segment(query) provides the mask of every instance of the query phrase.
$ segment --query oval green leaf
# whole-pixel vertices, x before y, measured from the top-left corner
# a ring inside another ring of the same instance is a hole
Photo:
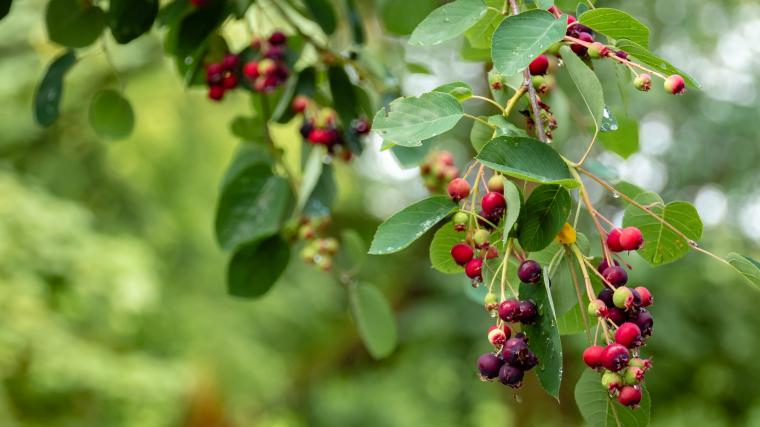
[[[579,91],[593,119],[597,126],[601,126],[605,105],[603,94],[602,86],[595,73],[567,46],[561,46],[560,53],[568,71],[576,87]]]
[[[484,146],[477,157],[483,164],[504,174],[519,179],[546,184],[557,184],[569,187],[576,187],[578,184],[570,173],[567,165],[558,153],[549,145],[532,138],[511,136],[502,136],[494,139]]]
[[[324,32],[325,34],[329,35],[333,34],[336,28],[337,24],[335,13],[331,3],[326,0],[305,0],[304,2],[309,12],[314,19]]]
[[[51,0],[47,6],[45,18],[48,35],[51,40],[61,45],[73,48],[80,48],[88,46],[99,37],[106,25],[106,19],[104,11],[90,2],[83,2],[79,0]]]
[[[38,86],[36,92],[34,106],[35,119],[37,123],[43,126],[48,126],[55,122],[60,113],[60,104],[63,93],[63,79],[67,71],[75,64],[77,59],[73,50],[68,50],[53,61],[48,68],[45,75]]]
[[[10,11],[12,0],[0,0],[0,19],[2,19],[6,16],[7,16]]]
[[[550,245],[565,223],[570,213],[572,202],[569,192],[564,188],[558,185],[542,185],[533,190],[525,203],[525,221],[520,225],[518,241],[523,248],[529,252],[539,251]]]
[[[486,4],[481,0],[457,0],[453,2],[448,3],[436,9],[431,13],[416,27],[411,36],[409,42],[410,44],[424,46],[430,46],[439,44],[462,34],[478,22],[485,14],[488,9]]]
[[[229,262],[227,279],[228,283],[228,293],[233,296],[245,298],[258,298],[268,292],[277,281],[287,267],[290,257],[290,245],[279,236],[273,236],[263,241],[244,246],[236,251]]]
[[[644,246],[636,252],[651,265],[659,265],[668,263],[676,260],[688,253],[691,247],[690,242],[682,238],[661,222],[635,206],[629,205],[624,212],[623,224],[625,227],[632,226],[638,227],[641,231],[644,239]],[[681,201],[672,202],[665,205],[659,195],[649,192],[636,195],[634,200],[640,204],[648,207],[654,213],[672,225],[690,240],[696,242],[701,238],[703,225],[695,207],[689,203]]]
[[[567,24],[566,17],[557,20],[554,15],[544,10],[533,10],[510,16],[503,20],[493,35],[491,52],[494,66],[500,73],[510,76],[525,69],[530,63],[534,59],[554,43],[562,40],[565,35]]]
[[[437,92],[429,92],[416,97],[399,98],[393,101],[389,106],[378,111],[373,120],[373,130],[380,134],[383,138],[403,146],[418,146],[425,140],[446,132],[450,130],[457,124],[464,114],[463,108],[457,99],[449,94]]]
[[[651,400],[646,387],[642,385],[642,399],[638,408],[632,409],[622,406],[614,399],[610,398],[608,391],[601,384],[601,374],[589,369],[585,369],[576,385],[574,394],[577,405],[582,416],[587,423],[589,427],[645,427],[649,425],[650,418]]]
[[[617,116],[617,129],[612,132],[604,132],[599,135],[600,140],[606,149],[621,156],[624,160],[639,150],[639,135],[638,122],[630,118],[623,116]]]
[[[749,283],[760,289],[760,262],[757,261],[749,257],[736,253],[731,252],[726,257],[726,261],[746,279],[748,283]]]
[[[505,18],[506,17],[494,9],[488,9],[485,15],[474,25],[465,32],[465,36],[467,40],[473,48],[486,50],[491,48],[493,35],[496,29]]]
[[[406,0],[382,0],[380,14],[385,28],[391,33],[398,35],[409,35],[422,20],[440,4],[437,0],[416,0],[412,1]]]
[[[507,203],[507,209],[503,224],[503,242],[506,244],[508,238],[519,218],[522,205],[522,193],[516,185],[505,177],[502,177],[504,184],[504,196]]]
[[[639,61],[656,69],[667,75],[678,74],[684,78],[686,84],[696,88],[702,87],[689,75],[653,53],[646,48],[632,41],[626,39],[616,40],[616,47],[627,52],[631,56]]]
[[[530,347],[539,359],[539,363],[535,371],[541,385],[545,391],[558,400],[562,377],[562,346],[553,305],[548,289],[548,283],[543,284],[529,284],[521,283],[519,291],[520,299],[532,299],[538,308],[539,318],[535,324],[523,326],[523,330],[530,339]]]
[[[371,356],[376,359],[380,359],[390,355],[396,346],[397,338],[396,324],[393,311],[382,293],[374,286],[364,283],[349,286],[349,298],[352,317],[357,327],[358,332]]]
[[[158,14],[159,4],[158,0],[110,0],[109,7],[106,15],[108,25],[115,40],[121,44],[126,44],[149,31]]]
[[[392,216],[379,226],[374,236],[370,249],[368,253],[377,255],[394,253],[404,249],[447,216],[454,209],[455,205],[450,198],[443,196],[436,196],[415,203],[403,209]]]
[[[430,245],[429,252],[430,261],[433,268],[443,273],[448,274],[463,273],[463,267],[457,264],[453,259],[451,255],[451,248],[456,244],[464,241],[465,233],[455,231],[452,223],[446,223],[436,231]]]
[[[102,90],[95,94],[90,104],[88,117],[89,121],[95,132],[100,138],[111,140],[117,140],[125,138],[131,134],[134,126],[134,115],[130,102],[118,92],[113,90]]]
[[[461,102],[466,100],[472,97],[473,93],[472,88],[465,82],[458,81],[442,85],[432,90],[436,92],[444,93],[448,94],[454,97]]]
[[[360,45],[364,44],[365,38],[363,23],[360,15],[354,0],[345,0],[345,5],[352,37],[354,44]]]
[[[612,39],[628,39],[644,47],[648,47],[649,36],[650,30],[645,25],[629,14],[613,8],[594,8],[583,13],[578,19],[580,23]]]

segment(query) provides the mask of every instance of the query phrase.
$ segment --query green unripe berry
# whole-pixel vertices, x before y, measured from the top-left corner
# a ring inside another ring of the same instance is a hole
[[[644,374],[644,370],[638,367],[630,366],[623,371],[623,376],[622,376],[624,384],[629,385],[634,385],[638,384],[643,380]]]
[[[483,229],[478,229],[473,235],[473,240],[475,244],[478,248],[486,248],[489,244],[489,240],[490,234],[487,230]]]
[[[489,191],[494,192],[498,192],[503,194],[504,190],[504,186],[503,177],[500,175],[492,175],[487,182],[487,187]]]
[[[469,214],[460,211],[455,214],[452,219],[454,226],[455,231],[460,232],[465,230],[469,221]]]
[[[645,91],[645,92],[650,90],[652,85],[652,79],[651,75],[644,73],[645,74],[640,74],[634,78],[634,85],[637,89],[641,91]]]
[[[607,308],[605,302],[599,299],[590,302],[588,306],[588,311],[589,315],[593,317],[597,317],[601,316],[605,312]]]
[[[615,290],[613,294],[613,302],[616,307],[623,309],[627,309],[631,307],[633,300],[633,296],[632,291],[628,288],[623,286]]]
[[[614,372],[606,370],[604,373],[601,380],[602,385],[609,390],[613,390],[618,388],[623,385],[623,380],[620,375]]]

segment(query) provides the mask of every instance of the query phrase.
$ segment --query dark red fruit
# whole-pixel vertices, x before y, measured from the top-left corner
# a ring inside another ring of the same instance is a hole
[[[628,53],[622,50],[619,50],[615,52],[615,55],[620,58],[626,60],[628,59]]]
[[[638,406],[642,398],[642,394],[640,386],[623,386],[618,396],[618,400],[622,405],[634,408]]]
[[[222,65],[226,71],[232,71],[236,70],[240,63],[240,59],[238,55],[232,54],[228,54],[223,58]]]
[[[298,114],[304,112],[308,106],[309,100],[307,97],[298,95],[294,98],[291,104],[291,108],[294,113]]]
[[[470,278],[478,281],[482,279],[482,267],[483,261],[480,259],[471,259],[465,266],[465,274]]]
[[[528,300],[524,300],[519,302],[519,312],[518,319],[521,323],[526,324],[531,324],[535,323],[538,315],[538,311],[536,305],[532,301]]]
[[[627,227],[622,230],[619,239],[620,245],[625,251],[638,250],[643,244],[643,237],[641,232],[638,228],[634,227]]]
[[[506,201],[501,193],[491,191],[485,194],[481,200],[481,207],[486,216],[489,220],[492,218],[500,218],[503,214],[506,207]]]
[[[498,258],[499,254],[497,248],[494,246],[489,246],[486,252],[485,258],[487,259],[491,259]]]
[[[605,317],[616,325],[620,325],[626,322],[628,316],[624,310],[616,307],[611,308],[607,308],[606,315]]]
[[[612,308],[614,307],[613,296],[614,291],[612,289],[605,287],[605,288],[601,290],[597,296],[597,298],[603,301],[608,308]]]
[[[237,77],[233,74],[229,74],[224,77],[224,78],[222,82],[222,86],[226,89],[232,89],[236,87],[237,85]]]
[[[611,371],[617,372],[627,365],[630,359],[630,353],[626,347],[617,343],[612,343],[607,345],[603,357],[603,364],[605,368]]]
[[[629,321],[635,323],[639,328],[643,337],[651,336],[653,329],[653,318],[647,309],[642,308],[637,312],[630,316]]]
[[[607,246],[610,251],[617,252],[621,252],[624,250],[620,242],[620,236],[622,231],[620,228],[616,228],[611,230],[607,237],[606,242]]]
[[[499,376],[499,371],[504,363],[504,361],[493,353],[487,353],[480,356],[478,360],[478,369],[481,376],[487,379],[493,379]]]
[[[571,45],[571,49],[579,56],[584,56],[587,52],[588,48],[582,44],[574,43]],[[593,36],[588,33],[584,32],[579,32],[576,37],[580,40],[591,44],[594,40]]]
[[[601,262],[599,264],[597,268],[598,273],[603,273],[609,266],[608,262],[607,262],[606,258],[603,258]],[[615,260],[612,261],[615,266],[619,266],[619,263]]]
[[[279,32],[274,32],[268,39],[269,43],[275,45],[279,45],[283,44],[287,41],[287,37],[284,33],[277,31]]]
[[[206,82],[210,85],[220,85],[224,76],[224,68],[221,64],[216,63],[207,65],[206,74]]]
[[[211,85],[213,86],[209,86],[208,94],[208,98],[215,101],[219,101],[223,99],[224,94],[225,90],[223,86],[219,85]]]
[[[518,276],[521,281],[525,283],[535,284],[539,282],[541,279],[542,270],[540,265],[536,261],[532,260],[527,260],[522,262],[518,270]]]
[[[502,357],[506,363],[508,363],[514,366],[519,366],[526,357],[530,351],[525,340],[520,337],[516,336],[507,340],[504,344],[502,350]]]
[[[633,348],[641,346],[643,342],[640,328],[634,323],[630,322],[626,322],[619,326],[619,327],[615,333],[615,341],[620,344],[628,348]]]
[[[276,60],[280,60],[284,58],[285,54],[285,50],[282,46],[272,45],[264,52],[264,56],[269,59]]]
[[[472,247],[464,243],[457,243],[452,247],[451,252],[452,257],[458,265],[464,265],[471,261],[474,255],[474,251]]]
[[[612,266],[605,269],[602,273],[603,276],[608,283],[617,288],[626,284],[628,280],[628,276],[626,271],[622,268],[618,266]]]
[[[501,319],[507,322],[513,322],[517,321],[520,311],[520,306],[519,301],[512,299],[506,300],[500,303],[498,311],[498,314]]]
[[[465,198],[469,195],[470,191],[470,185],[465,179],[461,178],[455,178],[449,182],[447,189],[449,195],[453,201],[457,202]]]
[[[548,57],[542,54],[535,58],[529,65],[530,75],[542,75],[546,74],[549,64]]]
[[[640,286],[635,288],[635,291],[639,294],[640,300],[640,307],[647,307],[653,304],[653,298],[649,290],[646,287]]]
[[[602,367],[604,361],[605,347],[597,345],[593,345],[585,349],[583,353],[583,360],[586,365],[593,369],[597,369]]]
[[[510,364],[505,364],[501,366],[499,373],[499,379],[501,383],[510,387],[515,388],[519,388],[521,384],[524,374],[524,372],[518,368],[508,365]]]
[[[370,132],[371,128],[369,121],[365,118],[360,118],[352,121],[352,128],[357,134],[361,135],[365,135]]]

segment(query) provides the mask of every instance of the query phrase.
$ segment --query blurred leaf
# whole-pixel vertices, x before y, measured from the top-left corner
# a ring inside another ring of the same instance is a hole
[[[439,5],[436,0],[416,0],[411,2],[407,0],[382,0],[381,5],[380,16],[385,27],[389,32],[398,35],[409,35],[422,20]]]
[[[90,124],[97,135],[101,138],[109,140],[117,140],[125,138],[130,135],[134,127],[134,113],[129,101],[116,91],[107,89],[99,91],[94,95],[90,104],[88,117]]]
[[[106,25],[106,18],[103,10],[89,2],[84,2],[77,0],[50,0],[47,6],[45,17],[48,35],[50,40],[64,46],[74,48],[81,48],[92,44],[101,34]]]
[[[465,82],[458,81],[445,84],[433,89],[433,92],[437,92],[444,93],[448,94],[454,97],[461,102],[467,100],[473,96],[473,92],[471,87]]]
[[[503,227],[503,241],[505,244],[508,238],[519,218],[522,205],[522,194],[517,186],[510,180],[505,177],[502,177],[504,185],[504,195],[507,205],[506,213],[504,218]]]
[[[297,212],[300,212],[310,197],[320,178],[323,168],[323,158],[325,155],[325,150],[320,146],[313,146],[307,159],[303,171],[300,190],[298,197],[296,208]]]
[[[48,68],[45,75],[39,84],[36,91],[34,108],[36,122],[43,126],[49,126],[55,122],[60,113],[60,104],[63,93],[63,79],[67,71],[76,63],[77,59],[73,50],[68,50],[53,61]]]
[[[337,187],[335,181],[333,169],[332,165],[323,165],[319,178],[314,187],[307,201],[303,210],[304,214],[310,217],[320,217],[330,214],[333,204],[337,194]]]
[[[236,251],[229,262],[228,271],[228,293],[233,296],[247,298],[258,298],[268,292],[285,270],[290,258],[290,245],[279,236],[274,236],[262,241],[244,246]]]
[[[371,356],[376,359],[380,359],[390,355],[396,346],[397,336],[396,325],[393,312],[387,301],[381,292],[373,286],[365,283],[351,285],[348,289],[352,316],[357,327],[359,334]]]
[[[581,414],[590,427],[645,427],[649,425],[651,404],[650,397],[645,385],[642,385],[642,399],[638,408],[632,409],[623,406],[614,399],[609,397],[609,393],[601,383],[601,374],[585,368],[575,388],[575,400]]]
[[[491,61],[491,50],[486,48],[475,48],[470,44],[469,40],[465,39],[460,51],[460,54],[463,60],[472,62],[476,62]]]
[[[135,39],[150,30],[157,16],[159,7],[158,0],[110,0],[108,9],[106,15],[108,25],[115,40],[121,44],[125,44]]]
[[[601,84],[596,75],[568,46],[562,46],[560,50],[561,55],[567,69],[576,87],[580,93],[596,125],[601,127],[605,106],[604,98]]]
[[[183,0],[175,0],[160,8],[157,19],[160,26],[174,26],[192,7],[189,1]]]
[[[415,203],[396,213],[380,225],[376,231],[368,253],[379,255],[397,252],[405,248],[451,213],[455,206],[449,197],[441,196],[435,196]]]
[[[408,42],[413,45],[428,46],[436,45],[444,42],[462,34],[480,20],[488,10],[486,4],[481,0],[458,0],[446,4],[436,9],[431,13],[414,29]]]
[[[432,268],[446,274],[462,273],[464,271],[462,266],[458,265],[453,259],[451,255],[451,249],[456,244],[464,241],[465,233],[455,231],[453,223],[449,222],[439,228],[434,235],[429,248],[429,256]]]
[[[402,167],[406,168],[410,168],[418,166],[429,152],[433,145],[434,144],[423,144],[422,146],[412,147],[407,147],[395,145],[390,148],[391,151]]]
[[[349,26],[350,24],[352,39],[354,44],[361,45],[365,43],[365,37],[363,25],[360,14],[357,8],[354,0],[345,0],[345,4],[347,12]]]
[[[346,127],[355,119],[361,110],[359,105],[354,86],[346,72],[342,66],[331,66],[328,70],[328,78],[333,102],[333,106],[341,119]]]
[[[222,191],[217,208],[215,226],[217,241],[224,250],[232,250],[244,244],[274,235],[279,231],[285,214],[291,201],[291,191],[286,180],[272,173],[270,165],[265,163],[255,163],[243,169],[229,181]]]
[[[559,400],[559,393],[562,377],[562,349],[560,337],[553,305],[548,289],[548,279],[545,279],[544,287],[539,284],[532,284],[520,283],[519,295],[521,300],[532,300],[538,308],[539,317],[536,323],[532,325],[524,325],[523,330],[530,337],[529,346],[538,358],[539,363],[535,371],[541,385],[547,393]]]
[[[690,76],[684,72],[640,45],[629,40],[623,39],[616,41],[615,46],[620,49],[625,51],[631,56],[643,63],[652,67],[657,70],[662,72],[667,75],[674,74],[678,74],[682,76],[687,84],[696,88],[701,88],[701,86]]]
[[[562,40],[565,35],[567,25],[566,18],[556,19],[553,14],[543,10],[531,10],[519,14],[510,16],[503,20],[493,35],[492,46],[492,54],[494,66],[499,72],[505,75],[512,75],[525,69],[530,63],[534,59],[554,43]]]
[[[625,227],[634,226],[639,228],[643,234],[644,246],[636,252],[653,266],[664,264],[677,260],[690,251],[690,242],[686,241],[656,219],[634,206],[630,204],[625,210],[623,221]],[[703,226],[697,210],[689,203],[681,201],[671,202],[666,205],[657,193],[647,192],[637,195],[634,200],[640,204],[647,207],[653,212],[672,225],[691,240],[695,241],[699,240],[702,234]]]
[[[226,50],[226,42],[221,36],[211,37],[228,15],[229,11],[225,6],[224,2],[215,1],[206,6],[193,8],[174,23],[169,25],[169,31],[165,38],[165,50],[175,56],[175,62],[179,73],[184,79],[186,85],[190,85],[201,78],[199,72],[203,65],[203,59],[210,47],[216,46],[218,50]]]
[[[411,73],[422,74],[429,74],[427,75],[433,74],[431,70],[426,66],[422,64],[416,63],[407,63],[406,66],[407,70]]]
[[[525,203],[525,220],[520,227],[518,240],[523,249],[530,252],[542,250],[551,243],[562,228],[566,221],[570,212],[572,202],[569,192],[564,188],[558,185],[542,185],[533,190]]]
[[[325,34],[330,35],[334,33],[337,25],[335,13],[331,3],[327,0],[304,0],[305,5],[311,15],[324,32]]]
[[[554,0],[533,0],[536,5],[537,8],[542,9],[547,9],[552,6],[554,5]]]
[[[461,104],[451,95],[438,92],[429,92],[416,97],[399,98],[391,102],[389,106],[378,111],[373,120],[373,130],[386,139],[403,146],[418,146],[425,140],[446,132],[452,129],[459,121],[464,113]]]
[[[472,145],[476,152],[480,152],[485,145],[493,139],[495,132],[493,128],[479,121],[474,121],[470,133],[470,141]],[[485,120],[489,119],[485,116],[478,117]]]
[[[350,229],[343,229],[341,232],[341,248],[337,257],[338,264],[341,265],[344,270],[349,271],[353,270],[358,271],[362,266],[366,260],[367,251],[367,247],[365,242],[361,235],[356,230]]]
[[[486,13],[479,21],[465,32],[465,36],[472,47],[479,49],[490,49],[492,44],[492,38],[496,29],[505,18],[505,16],[498,12],[492,9],[487,9]]]
[[[618,116],[617,121],[618,126],[617,131],[601,133],[599,138],[605,148],[619,155],[625,159],[639,150],[639,130],[637,121],[624,116]]]
[[[616,187],[617,191],[631,198],[634,198],[641,193],[645,192],[645,190],[629,182],[625,181],[622,181],[618,183],[617,182]],[[620,197],[619,195],[615,196],[613,193],[613,197]]]
[[[524,137],[501,136],[494,139],[485,145],[476,158],[487,166],[508,176],[533,182],[549,184],[558,184],[573,188],[578,185],[571,175],[567,165],[557,152],[549,145],[532,138]]]
[[[12,0],[0,0],[0,19],[2,19],[6,16],[7,16],[10,11],[11,6],[12,4]]]
[[[265,163],[271,165],[273,161],[271,152],[261,144],[244,143],[246,144],[240,144],[232,160],[226,170],[220,185],[220,189],[224,189],[229,183],[233,179],[243,170],[256,163]]]
[[[726,257],[726,261],[747,280],[750,284],[760,288],[760,262],[753,259],[737,253],[731,252]]]
[[[582,24],[592,29],[613,39],[628,39],[646,48],[648,47],[649,34],[649,30],[645,25],[629,14],[619,10],[611,8],[595,8],[583,13],[578,17],[578,21]]]
[[[265,128],[263,123],[259,117],[252,117],[236,116],[230,124],[230,130],[232,134],[245,141],[254,142],[261,142],[265,141],[266,136],[264,132]]]

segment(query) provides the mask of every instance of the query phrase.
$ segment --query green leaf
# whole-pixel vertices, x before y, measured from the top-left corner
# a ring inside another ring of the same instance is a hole
[[[490,141],[480,152],[477,157],[483,164],[504,174],[512,177],[529,181],[547,184],[557,184],[569,187],[574,187],[578,184],[571,175],[567,165],[558,153],[549,145],[535,139],[526,137],[502,136]]]
[[[329,215],[333,204],[337,194],[337,187],[335,181],[333,169],[332,165],[323,165],[321,173],[318,180],[313,189],[310,196],[303,209],[304,214],[311,217],[319,217]]]
[[[411,73],[422,74],[426,74],[430,75],[433,74],[431,70],[425,65],[419,63],[415,63],[409,62],[406,65],[407,71]]]
[[[381,6],[380,16],[385,27],[389,32],[398,35],[407,35],[411,34],[418,24],[440,4],[437,0],[416,0],[411,2],[407,0],[382,0]]]
[[[536,5],[537,8],[542,9],[547,9],[552,6],[554,5],[554,0],[533,0]]]
[[[165,39],[165,50],[175,56],[175,62],[179,73],[184,79],[186,86],[203,81],[200,71],[203,64],[203,59],[209,50],[219,51],[222,55],[227,49],[225,40],[220,36],[213,37],[216,30],[229,14],[229,10],[225,6],[225,2],[214,2],[201,8],[192,8],[179,20],[171,25]]]
[[[63,93],[63,79],[67,71],[76,63],[77,59],[73,50],[68,50],[53,61],[48,68],[45,75],[39,84],[36,90],[34,106],[35,118],[38,124],[45,126],[49,126],[54,123],[60,113],[60,104]]]
[[[358,332],[371,356],[376,359],[380,359],[390,355],[396,346],[397,338],[396,324],[392,309],[383,295],[375,286],[364,283],[349,286],[349,298],[352,317],[357,326]]]
[[[505,16],[498,12],[492,9],[488,9],[485,15],[473,26],[465,32],[465,36],[469,42],[471,46],[477,49],[491,49],[493,35],[496,29],[505,18]]]
[[[571,309],[557,319],[557,322],[560,335],[565,336],[578,334],[584,332],[585,326],[581,307],[576,303]]]
[[[481,0],[457,0],[453,2],[445,4],[435,10],[422,21],[415,29],[410,38],[409,43],[413,45],[428,46],[436,45],[453,38],[462,34],[479,21],[485,14],[488,9],[486,4]]]
[[[379,226],[374,236],[370,249],[368,253],[377,255],[394,253],[404,249],[447,216],[454,209],[455,205],[447,196],[437,196],[420,201],[409,206],[396,213]]]
[[[551,297],[548,292],[548,281],[543,285],[520,283],[519,295],[521,300],[532,300],[538,308],[539,318],[535,324],[522,326],[530,339],[529,346],[539,359],[539,363],[535,371],[541,385],[547,393],[558,399],[562,376],[562,347]]]
[[[400,98],[393,101],[389,106],[378,111],[373,120],[373,130],[380,134],[383,138],[404,146],[418,146],[425,140],[446,132],[454,127],[462,117],[464,113],[462,106],[454,97],[448,94],[437,92],[429,92],[416,97]]]
[[[503,224],[503,241],[506,243],[510,233],[519,219],[523,197],[518,187],[511,181],[502,176],[504,184],[504,196],[507,203],[507,209]]]
[[[365,38],[364,30],[363,25],[360,14],[355,4],[355,0],[345,0],[345,4],[348,17],[348,21],[351,31],[352,39],[355,44],[360,45],[364,44]]]
[[[430,245],[429,252],[430,261],[433,268],[443,273],[450,274],[459,273],[463,273],[463,267],[457,264],[453,259],[451,255],[451,248],[456,244],[464,241],[465,233],[455,231],[451,222],[445,224],[436,231]]]
[[[333,105],[340,118],[345,125],[350,124],[353,119],[357,117],[361,109],[359,105],[359,100],[350,79],[345,70],[342,66],[331,66],[328,70],[328,78],[330,85],[330,89],[333,100]]]
[[[394,145],[390,149],[396,159],[403,168],[410,168],[418,166],[433,147],[433,144],[423,144],[425,145],[414,147],[407,147]]]
[[[333,34],[336,28],[337,24],[335,12],[330,2],[326,0],[304,0],[305,5],[311,15],[324,32],[325,34],[329,35]]]
[[[467,100],[473,96],[473,92],[471,87],[465,82],[458,81],[445,84],[433,89],[433,92],[437,92],[444,93],[448,94],[454,97],[461,102]]]
[[[161,7],[158,14],[158,22],[159,26],[174,26],[192,7],[189,1],[182,0],[175,0]]]
[[[259,117],[254,117],[236,116],[230,124],[230,130],[232,134],[245,141],[252,142],[258,142],[265,141],[266,136],[264,131],[265,129],[264,125]]]
[[[113,36],[116,41],[121,44],[125,44],[135,39],[150,30],[157,16],[159,8],[158,0],[110,0],[108,10],[106,14],[107,22]]]
[[[130,135],[134,127],[134,113],[128,100],[115,90],[106,89],[98,92],[94,95],[90,104],[88,116],[90,124],[99,137],[108,140],[117,140],[125,138]]]
[[[539,251],[550,245],[565,223],[569,215],[572,202],[569,192],[564,188],[558,185],[542,185],[533,190],[525,203],[525,220],[520,227],[518,240],[523,249],[529,252]]]
[[[323,158],[325,154],[323,147],[317,146],[313,146],[311,150],[304,166],[303,177],[301,181],[301,186],[297,201],[296,210],[300,212],[303,207],[305,206],[318,182],[323,170]]]
[[[265,163],[271,166],[273,162],[272,152],[266,148],[263,144],[240,144],[232,160],[226,170],[220,184],[220,189],[224,189],[229,183],[233,179],[242,171],[252,165],[258,163]]]
[[[623,39],[617,40],[615,46],[620,49],[625,51],[631,56],[643,63],[650,66],[666,75],[677,74],[681,75],[684,79],[686,84],[696,88],[702,87],[689,75],[653,53],[644,47],[630,40]]]
[[[567,46],[564,46],[560,49],[560,53],[568,71],[576,87],[579,91],[595,123],[600,126],[602,121],[605,105],[601,83],[599,81],[595,73]]]
[[[599,135],[600,140],[606,149],[619,155],[625,159],[639,150],[639,142],[638,121],[620,115],[617,119],[618,128],[613,132],[606,132]]]
[[[644,246],[636,252],[652,265],[659,265],[668,263],[676,260],[688,253],[691,247],[689,241],[685,240],[659,221],[633,205],[629,205],[624,212],[623,224],[625,227],[632,226],[638,227],[641,231],[644,239]],[[686,236],[689,240],[696,241],[700,239],[703,228],[701,220],[695,207],[689,203],[681,201],[672,202],[665,205],[662,199],[655,193],[647,192],[637,195],[634,200],[640,204],[648,207],[653,212],[672,225]]]
[[[104,11],[90,2],[85,2],[77,0],[50,0],[47,6],[45,18],[48,35],[51,40],[63,46],[74,48],[80,48],[88,46],[99,37],[106,25],[106,19]]]
[[[575,400],[581,414],[589,427],[645,427],[649,425],[650,418],[651,400],[646,387],[642,384],[642,399],[638,408],[632,409],[623,406],[614,399],[610,398],[608,391],[601,385],[601,374],[585,368],[575,388]]]
[[[364,240],[360,234],[355,230],[351,229],[345,229],[341,231],[340,250],[337,256],[336,261],[339,266],[346,271],[359,271],[366,259],[367,246]]]
[[[12,0],[0,0],[0,19],[2,19],[6,16],[7,16],[10,11]]]
[[[726,259],[733,268],[737,271],[751,284],[759,288],[760,288],[760,262],[757,261],[749,257],[733,252],[727,255]]]
[[[238,249],[231,258],[228,267],[228,293],[233,296],[245,298],[257,298],[263,296],[277,281],[287,267],[290,257],[290,245],[279,236],[274,236],[265,240],[246,245]]]
[[[281,177],[273,174],[269,164],[260,162],[252,164],[242,169],[236,176],[232,177],[222,191],[216,212],[215,229],[218,243],[224,250],[232,250],[244,244],[274,235],[279,231],[284,217],[290,205],[292,196],[287,181]]]
[[[512,75],[525,69],[530,63],[534,59],[554,43],[562,40],[565,35],[567,24],[566,17],[557,20],[554,15],[544,10],[531,10],[520,14],[510,16],[503,20],[493,35],[492,46],[492,55],[494,66],[498,71],[505,75]]]
[[[472,145],[476,152],[480,152],[487,143],[493,139],[495,133],[493,128],[485,124],[480,121],[474,121],[470,133],[470,141]],[[480,116],[480,119],[487,120],[487,116]]]
[[[632,16],[622,11],[611,8],[596,8],[585,12],[579,16],[578,22],[612,39],[628,39],[646,48],[648,47],[649,36],[650,30],[642,23]]]

